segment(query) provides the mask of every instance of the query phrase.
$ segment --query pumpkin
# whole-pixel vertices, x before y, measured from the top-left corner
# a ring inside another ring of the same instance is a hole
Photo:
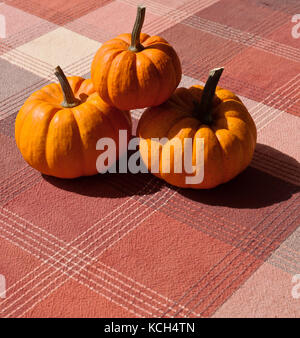
[[[61,68],[57,66],[55,73],[61,85],[54,83],[47,85],[30,95],[18,113],[15,124],[15,137],[16,143],[23,157],[28,164],[42,173],[62,178],[72,178],[97,174],[96,162],[97,158],[102,152],[96,149],[96,142],[103,137],[111,137],[118,146],[119,129],[126,130],[129,138],[131,134],[131,120],[129,112],[119,110],[106,104],[94,90],[91,80],[75,76],[66,78]],[[127,152],[127,144],[120,146],[123,150]]]
[[[142,27],[145,15],[145,7],[138,7],[136,21],[133,29],[132,34],[126,33],[118,35],[117,37],[104,43],[97,52],[93,60],[91,68],[91,76],[95,89],[104,101],[122,110],[127,110],[159,105],[170,97],[180,82],[182,73],[180,61],[175,51],[167,41],[158,36],[150,36],[141,32]]]
[[[178,187],[199,189],[215,187],[232,179],[246,168],[251,161],[255,149],[257,134],[255,123],[241,100],[232,92],[217,85],[224,68],[218,68],[211,71],[205,86],[196,85],[189,88],[178,88],[166,102],[157,107],[150,107],[143,113],[137,128],[137,134],[140,138],[140,155],[148,170],[167,182]],[[186,177],[192,177],[196,175],[196,159],[201,148],[196,148],[195,143],[203,139],[202,157],[204,172],[202,182],[195,183],[187,183]],[[187,172],[180,161],[184,161],[184,142],[185,138],[191,138],[192,144],[189,159],[193,170]],[[182,167],[182,173],[175,170],[178,165]],[[167,137],[168,142],[163,144],[160,140]],[[165,166],[169,163],[170,168],[169,173]],[[171,142],[176,139],[181,142]],[[176,156],[181,151],[182,156]]]

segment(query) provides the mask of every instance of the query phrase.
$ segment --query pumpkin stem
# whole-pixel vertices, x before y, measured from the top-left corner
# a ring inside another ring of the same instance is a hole
[[[144,21],[146,8],[141,6],[138,6],[137,10],[137,14],[135,23],[132,31],[131,38],[131,45],[129,46],[129,50],[134,52],[138,52],[144,49],[143,45],[140,42],[140,37],[141,31]]]
[[[202,93],[202,97],[199,105],[198,108],[201,115],[201,122],[205,124],[210,125],[213,121],[211,112],[212,108],[213,101],[217,85],[224,69],[225,68],[215,68],[209,72],[209,76]]]
[[[64,98],[63,102],[60,104],[65,108],[71,108],[76,106],[80,104],[81,102],[79,99],[75,98],[74,94],[66,77],[60,66],[57,66],[54,73],[58,79],[61,86]]]

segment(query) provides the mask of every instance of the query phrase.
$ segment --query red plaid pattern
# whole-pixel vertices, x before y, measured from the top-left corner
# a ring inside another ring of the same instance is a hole
[[[92,56],[102,43],[120,33],[131,31],[138,0],[53,1],[45,3],[34,0],[8,0],[0,4],[0,14],[5,15],[7,36],[0,40],[0,65],[3,81],[0,96],[1,183],[0,190],[0,272],[6,279],[6,298],[0,298],[0,317],[253,317],[300,317],[300,300],[292,297],[292,276],[300,272],[299,194],[300,179],[299,122],[300,106],[300,39],[293,38],[291,17],[300,12],[299,0],[168,0],[144,0],[147,11],[143,32],[162,36],[174,46],[182,61],[183,75],[181,87],[206,81],[209,69],[219,66],[226,67],[220,85],[238,93],[257,124],[258,142],[251,166],[229,183],[208,191],[195,191],[173,188],[149,174],[108,174],[69,180],[62,180],[42,175],[26,164],[17,149],[14,140],[14,123],[17,112],[31,93],[53,80],[53,67],[62,62],[65,73],[89,77]],[[132,111],[135,127],[143,110]]]

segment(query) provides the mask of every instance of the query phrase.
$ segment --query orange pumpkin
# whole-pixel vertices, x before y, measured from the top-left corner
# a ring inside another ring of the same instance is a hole
[[[111,137],[118,146],[119,129],[127,130],[129,138],[131,134],[131,120],[129,112],[123,112],[106,104],[94,90],[91,80],[75,76],[67,78],[58,66],[55,73],[59,80],[60,84],[54,83],[47,85],[30,95],[18,113],[15,124],[15,135],[16,143],[22,155],[29,165],[45,174],[62,178],[72,178],[97,174],[96,162],[97,158],[102,151],[96,150],[96,142],[103,137]],[[127,143],[124,147],[123,151],[127,151]]]
[[[232,92],[217,86],[223,68],[211,70],[207,83],[204,88],[200,85],[196,85],[189,88],[178,88],[167,102],[157,107],[148,108],[143,114],[137,128],[137,134],[140,138],[140,152],[142,160],[152,173],[153,166],[157,168],[156,176],[175,186],[199,189],[204,188],[211,188],[232,179],[246,168],[251,161],[256,144],[257,132],[253,119],[240,99]],[[197,149],[195,146],[197,139],[203,139],[204,145],[203,151],[204,171],[203,182],[196,184],[187,184],[186,177],[191,177],[196,175],[195,169],[189,173],[184,168],[183,164],[177,161],[184,161],[184,141],[187,137],[192,139],[192,149],[190,157],[191,165],[196,166]],[[155,138],[159,139],[168,138],[168,142],[164,144],[158,141],[151,143],[151,139]],[[175,170],[178,165],[183,168],[182,173]],[[168,162],[170,167],[169,172],[164,168]],[[169,143],[176,138],[181,143]],[[183,156],[177,156],[182,151]],[[156,151],[158,155],[152,158]]]
[[[137,17],[132,34],[122,34],[111,40],[104,43],[97,52],[92,63],[91,70],[91,76],[95,89],[104,101],[122,110],[127,110],[159,105],[170,97],[180,82],[182,73],[179,59],[175,51],[167,41],[158,36],[150,36],[141,32],[142,27],[145,15],[145,7],[138,7]]]

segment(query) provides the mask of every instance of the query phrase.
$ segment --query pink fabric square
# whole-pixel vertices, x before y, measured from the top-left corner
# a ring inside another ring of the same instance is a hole
[[[13,138],[0,134],[0,145],[1,143],[0,152],[0,163],[1,181],[2,185],[5,181],[9,181],[12,176],[16,175],[19,170],[27,165],[23,159],[16,146],[15,140]]]
[[[292,18],[294,15],[290,16],[290,14],[283,23],[282,26],[271,32],[265,36],[266,38],[280,43],[284,45],[292,47],[290,51],[291,54],[294,55],[299,58],[299,38],[295,38],[292,33],[292,32],[297,29],[295,27],[299,21],[299,18],[297,22],[292,22]],[[295,10],[295,16],[298,12],[299,15],[299,9],[297,13]],[[300,32],[300,30],[298,27],[297,31]]]
[[[238,55],[232,58],[225,66],[226,71],[233,79],[243,79],[243,81],[240,85],[236,84],[235,88],[231,89],[238,92],[255,100],[260,101],[272,94],[277,89],[277,99],[273,99],[272,105],[279,109],[284,110],[286,105],[289,103],[288,100],[289,96],[295,95],[294,88],[294,83],[291,79],[298,77],[300,70],[300,64],[298,63],[284,58],[258,49],[253,47],[249,47]],[[285,102],[278,107],[276,104],[278,104],[281,97],[280,90],[285,93]],[[243,84],[246,83],[252,84],[256,89],[256,93]]]
[[[90,38],[98,41],[103,42],[113,38],[122,33],[131,33],[135,20],[137,10],[135,6],[131,6],[121,2],[114,1],[94,11],[83,16],[72,22],[68,23],[65,27]],[[148,33],[146,27],[160,17],[152,14],[148,9],[145,19],[143,32]]]
[[[104,263],[125,274],[174,301],[178,300],[190,287],[208,272],[213,265],[217,264],[232,247],[231,246],[209,236],[159,212],[157,212],[142,223],[138,228],[117,244],[102,255],[100,259]]]
[[[136,318],[137,316],[134,312],[127,310],[125,306],[116,301],[112,302],[108,293],[108,296],[105,292],[95,292],[92,287],[90,288],[83,285],[74,280],[70,280],[62,286],[47,296],[47,291],[45,299],[43,301],[36,304],[25,314],[24,318],[37,318],[35,317],[44,318]]]
[[[48,178],[48,181],[42,177],[40,182],[35,186],[24,193],[22,193],[6,205],[9,210],[23,216],[27,220],[35,224],[48,232],[53,234],[63,240],[68,242],[80,235],[95,223],[100,220],[125,201],[128,197],[106,183],[103,176],[98,175],[95,177],[87,178],[83,178],[80,183],[73,180],[69,189],[74,189],[69,191],[60,188],[60,180]],[[91,188],[92,179],[93,191],[85,192],[92,195],[89,196],[84,194],[84,184]],[[76,184],[82,187],[83,193],[76,193]],[[116,198],[109,198],[110,195]]]
[[[15,47],[25,43],[28,41],[49,31],[56,28],[56,25],[51,23],[36,16],[14,7],[1,3],[0,6],[0,14],[5,16],[6,28],[6,37],[4,41],[10,46]]]
[[[0,273],[5,277],[6,283],[6,298],[2,299],[0,297],[0,304],[1,310],[8,304],[14,292],[23,287],[22,279],[28,274],[39,267],[41,263],[36,257],[32,256],[30,252],[26,252],[23,248],[20,242],[16,244],[12,235],[11,237],[9,228],[4,228],[8,230],[3,232],[4,226],[3,228],[2,223],[3,219],[1,217],[1,230],[0,237],[1,239],[0,254],[2,258],[1,265],[0,264],[1,269]],[[0,212],[2,215],[2,210],[0,207]]]
[[[275,11],[268,6],[262,6],[258,7],[255,1],[242,0],[244,1],[236,0],[221,0],[196,14],[201,17],[224,25],[228,28],[231,27],[246,32],[254,32],[259,35],[272,30],[277,21],[287,17],[287,15],[279,11]]]
[[[264,127],[258,135],[258,142],[271,146],[285,154],[288,155],[300,163],[300,147],[299,140],[300,120],[298,117],[285,113],[283,113],[275,119],[276,116],[272,116],[274,120]]]
[[[300,318],[300,299],[294,299],[292,295],[292,289],[295,285],[292,281],[292,275],[277,268],[265,262],[231,297],[214,313],[213,317],[238,317],[242,318],[246,317],[255,318],[282,317]]]

